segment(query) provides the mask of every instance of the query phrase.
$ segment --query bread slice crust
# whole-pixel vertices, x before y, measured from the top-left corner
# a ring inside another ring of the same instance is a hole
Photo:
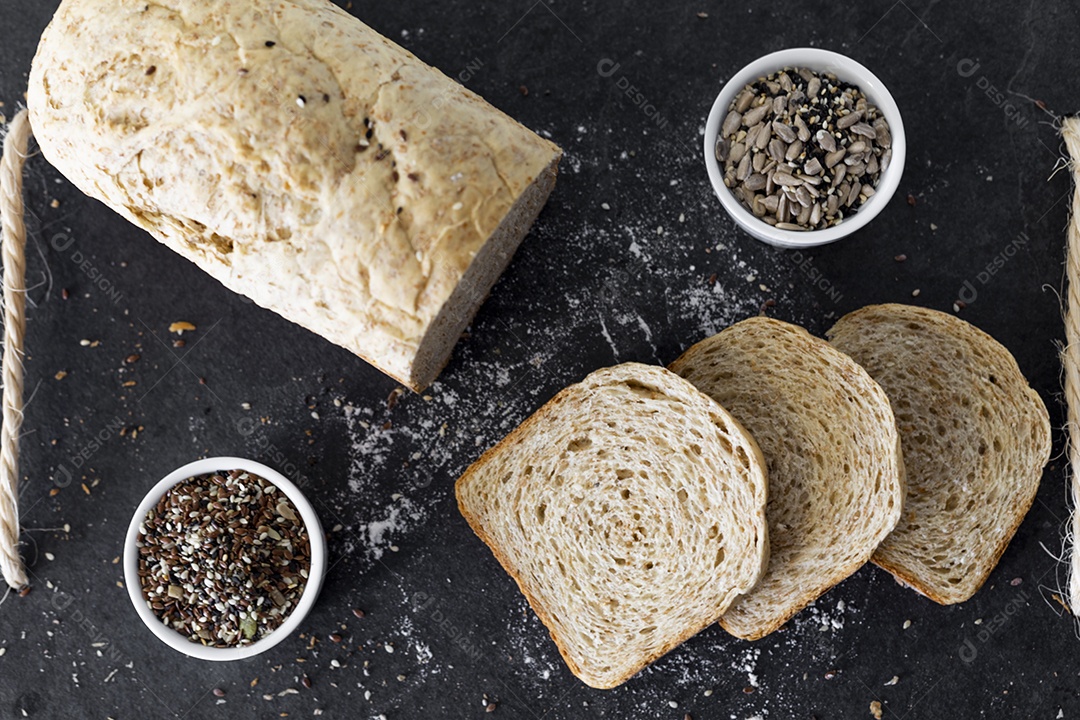
[[[754,435],[768,463],[771,557],[769,570],[752,592],[739,599],[718,621],[729,633],[748,640],[757,640],[777,630],[804,607],[864,565],[899,519],[904,496],[904,468],[893,414],[885,393],[857,363],[800,327],[765,317],[744,320],[690,348],[669,367],[729,410]]]
[[[936,603],[951,604],[966,601],[984,584],[1031,507],[1052,446],[1048,412],[1038,393],[1031,389],[1010,352],[986,333],[955,316],[938,311],[900,304],[871,305],[842,317],[827,334],[834,346],[852,356],[881,384],[894,404],[909,475],[907,507],[897,528],[874,553],[873,562]]]
[[[593,372],[580,383],[566,388],[474,463],[456,482],[459,511],[517,585],[550,634],[570,670],[585,683],[600,690],[616,687],[664,654],[714,622],[738,595],[749,591],[760,578],[768,561],[768,533],[765,517],[767,490],[764,459],[752,438],[730,414],[679,377],[660,367],[629,363]],[[564,581],[551,557],[569,567],[569,577],[581,586],[581,599],[554,597]],[[582,491],[581,516],[560,515],[560,488],[572,499]],[[606,615],[593,610],[609,601],[612,587],[621,590],[619,611]],[[726,551],[714,575],[702,571],[698,559],[718,557],[717,547]],[[545,500],[547,527],[540,526],[532,500]],[[582,568],[574,565],[577,550],[598,561]],[[688,580],[654,593],[665,576]],[[643,538],[625,544],[631,518]],[[680,541],[699,543],[682,554],[670,552]],[[590,647],[581,628],[595,632],[596,645]],[[589,515],[589,502],[596,498],[602,511]],[[653,417],[653,434],[639,421]],[[553,460],[540,457],[548,442]],[[602,573],[612,578],[609,588],[598,579]],[[580,530],[563,538],[560,527]],[[576,420],[592,434],[581,435]],[[602,501],[613,501],[605,513]]]

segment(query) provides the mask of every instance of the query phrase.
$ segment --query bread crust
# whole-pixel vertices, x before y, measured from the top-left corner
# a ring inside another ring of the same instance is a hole
[[[891,550],[894,543],[908,532],[903,522],[873,555],[872,562],[896,577],[899,581],[935,602],[944,605],[959,603],[971,598],[984,584],[1004,553],[1034,501],[1045,464],[1049,461],[1051,442],[1049,415],[1040,397],[1028,384],[1010,352],[989,334],[953,315],[930,309],[900,304],[879,304],[865,307],[843,316],[827,333],[835,346],[867,364],[872,375],[879,372],[875,351],[859,346],[857,338],[878,322],[891,322],[909,329],[906,338],[893,337],[898,345],[903,340],[911,351],[904,356],[913,361],[908,371],[923,375],[927,369],[918,367],[920,360],[929,356],[931,339],[921,329],[940,328],[943,332],[932,340],[953,339],[958,353],[964,353],[967,348],[976,348],[986,356],[978,360],[983,368],[994,368],[996,384],[1009,387],[1015,392],[1011,399],[1017,408],[1025,406],[1036,424],[1037,444],[1028,460],[1031,466],[1011,468],[1003,473],[1015,481],[1010,484],[1017,491],[1003,507],[1009,513],[1003,531],[998,533],[986,555],[966,565],[963,582],[957,587],[948,586],[927,569],[905,562],[904,558]],[[899,388],[886,388],[894,402],[902,400]],[[909,486],[913,490],[921,485],[924,478],[912,476]],[[985,540],[988,534],[984,532],[972,539]],[[933,522],[934,518],[920,518],[925,523]],[[917,347],[912,343],[921,342],[928,347]],[[973,411],[971,421],[980,422]],[[901,362],[900,357],[891,357],[892,362]],[[909,323],[922,324],[915,328],[908,327]],[[946,552],[948,548],[939,548],[937,552]]]
[[[643,669],[714,622],[726,608],[717,608],[716,616],[696,627],[686,630],[659,650],[642,659],[625,672],[608,682],[598,681],[589,671],[578,664],[561,636],[552,629],[556,626],[542,601],[533,594],[521,571],[503,550],[499,542],[488,533],[481,518],[471,511],[464,499],[463,488],[473,481],[473,477],[495,458],[507,452],[519,439],[533,432],[535,428],[547,423],[563,403],[573,396],[578,386],[572,385],[561,391],[498,443],[483,453],[455,482],[455,492],[459,511],[476,535],[491,551],[504,570],[514,581],[534,612],[548,630],[564,661],[572,673],[588,685],[597,689],[612,689],[624,683]],[[764,506],[767,499],[767,486],[761,488],[759,518],[760,545],[761,555],[757,571],[740,590],[746,592],[757,583],[766,570],[769,554],[768,529],[764,514]],[[720,411],[735,432],[740,433],[749,441],[745,447],[753,453],[752,464],[764,474],[765,460],[752,437],[739,422],[724,409],[687,383],[687,389]],[[626,363],[619,367],[635,367],[644,369],[648,372],[667,372],[663,367]],[[685,382],[673,374],[672,379]]]
[[[326,0],[63,0],[40,40],[29,78],[28,106],[35,134],[45,157],[86,194],[101,201],[236,292],[348,349],[415,391],[430,383],[445,364],[462,327],[471,318],[531,225],[552,188],[560,150]]]
[[[761,430],[798,412],[809,417],[811,411],[768,405],[764,398],[747,395],[767,387],[781,394],[768,400],[786,401],[780,389],[782,380],[755,380],[758,374],[743,378],[739,372],[758,372],[731,359],[737,356],[761,369],[775,361],[781,364],[793,358],[820,358],[828,369],[818,369],[823,386],[799,389],[808,396],[830,391],[829,383],[843,381],[845,387],[864,391],[867,412],[862,415],[863,430],[873,430],[882,436],[881,443],[892,450],[876,461],[885,476],[882,489],[876,496],[864,486],[858,488],[861,500],[891,503],[886,515],[884,507],[871,509],[878,512],[870,538],[859,538],[866,546],[846,549],[852,559],[826,567],[827,576],[810,578],[798,584],[798,594],[790,594],[790,578],[776,579],[780,585],[769,586],[769,573],[791,572],[774,561],[763,582],[718,621],[725,630],[745,640],[758,640],[779,629],[802,609],[868,562],[879,541],[899,522],[905,490],[905,469],[891,406],[884,392],[862,368],[824,341],[794,325],[766,317],[755,317],[741,322],[693,346],[669,366],[672,371],[684,377],[732,411],[755,434],[770,462],[770,496],[772,504],[782,502],[775,483],[791,479],[778,477],[772,463],[783,459],[780,454],[789,450],[767,446],[767,440],[777,440]],[[809,479],[821,482],[836,475],[837,468],[819,470]],[[770,511],[775,558],[779,558],[777,520]],[[747,611],[739,609],[753,598],[769,604]],[[712,377],[718,368],[732,376]],[[748,379],[751,385],[741,390],[740,379]],[[770,601],[762,593],[782,593]],[[788,489],[806,491],[806,487],[798,486]],[[797,527],[789,532],[810,532]]]

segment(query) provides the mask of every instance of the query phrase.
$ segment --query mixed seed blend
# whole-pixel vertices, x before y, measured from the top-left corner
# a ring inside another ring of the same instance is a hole
[[[831,74],[820,74],[806,68],[787,68],[747,85],[734,99],[722,124],[715,150],[717,160],[722,164],[725,184],[749,211],[768,224],[784,230],[815,230],[835,225],[854,213],[874,193],[880,174],[886,170],[892,158],[891,139],[888,123],[858,87],[842,82]]]
[[[234,647],[253,643],[276,629],[296,606],[306,584],[310,566],[310,545],[307,529],[291,501],[266,479],[240,470],[191,477],[168,490],[140,524],[138,540],[140,579],[144,600],[163,623],[195,642],[214,647]]]

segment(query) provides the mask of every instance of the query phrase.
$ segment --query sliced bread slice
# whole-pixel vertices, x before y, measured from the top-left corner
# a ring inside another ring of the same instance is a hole
[[[761,576],[769,555],[765,511],[767,486],[763,460],[755,442],[725,410],[677,376],[660,367],[629,363],[595,372],[559,394],[469,468],[455,485],[460,512],[515,581],[551,634],[570,670],[592,688],[613,688],[718,618],[737,596],[750,590]]]
[[[857,363],[799,327],[762,316],[740,322],[690,348],[670,367],[729,410],[754,435],[768,463],[769,498],[767,516],[770,529],[771,558],[768,571],[752,592],[738,599],[719,621],[726,630],[743,639],[756,640],[776,630],[805,606],[862,566],[898,521],[904,496],[904,473],[895,423],[886,394]]]
[[[955,316],[932,310],[897,304],[869,306],[842,317],[828,333],[833,345],[858,361],[883,388],[892,401],[898,423],[908,475],[908,494],[902,520],[873,556],[874,562],[934,601],[945,605],[969,599],[987,579],[1032,504],[1051,446],[1048,412],[1038,394],[1030,388],[1010,352],[987,334]]]

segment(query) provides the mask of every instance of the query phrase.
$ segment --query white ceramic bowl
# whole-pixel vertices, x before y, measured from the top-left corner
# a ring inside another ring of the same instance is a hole
[[[704,154],[709,177],[715,191],[726,211],[740,226],[757,239],[782,248],[807,248],[831,243],[856,231],[871,221],[885,206],[896,191],[903,173],[906,156],[906,139],[901,115],[893,98],[883,83],[863,65],[841,54],[816,48],[793,48],[765,55],[741,69],[724,86],[714,102],[706,124],[704,139]],[[876,106],[889,124],[893,155],[888,169],[881,174],[874,194],[859,208],[858,212],[834,226],[820,230],[798,231],[776,229],[754,216],[724,184],[722,168],[715,156],[715,146],[722,122],[737,94],[749,83],[786,67],[806,67],[816,71],[835,74],[840,80],[857,86],[864,92],[870,103]]]
[[[124,574],[129,597],[138,615],[150,630],[162,641],[174,649],[195,658],[214,661],[238,660],[255,656],[273,647],[293,634],[313,606],[321,587],[327,564],[325,537],[319,520],[313,508],[296,485],[280,473],[260,463],[238,457],[215,457],[196,461],[183,466],[168,474],[149,491],[136,510],[126,535],[124,553]],[[308,533],[311,551],[309,577],[297,605],[281,625],[265,637],[249,645],[232,648],[213,648],[191,641],[162,622],[143,599],[138,573],[139,554],[136,545],[140,525],[147,513],[171,487],[190,478],[209,473],[236,469],[243,470],[261,477],[274,485],[289,498],[301,516]]]

